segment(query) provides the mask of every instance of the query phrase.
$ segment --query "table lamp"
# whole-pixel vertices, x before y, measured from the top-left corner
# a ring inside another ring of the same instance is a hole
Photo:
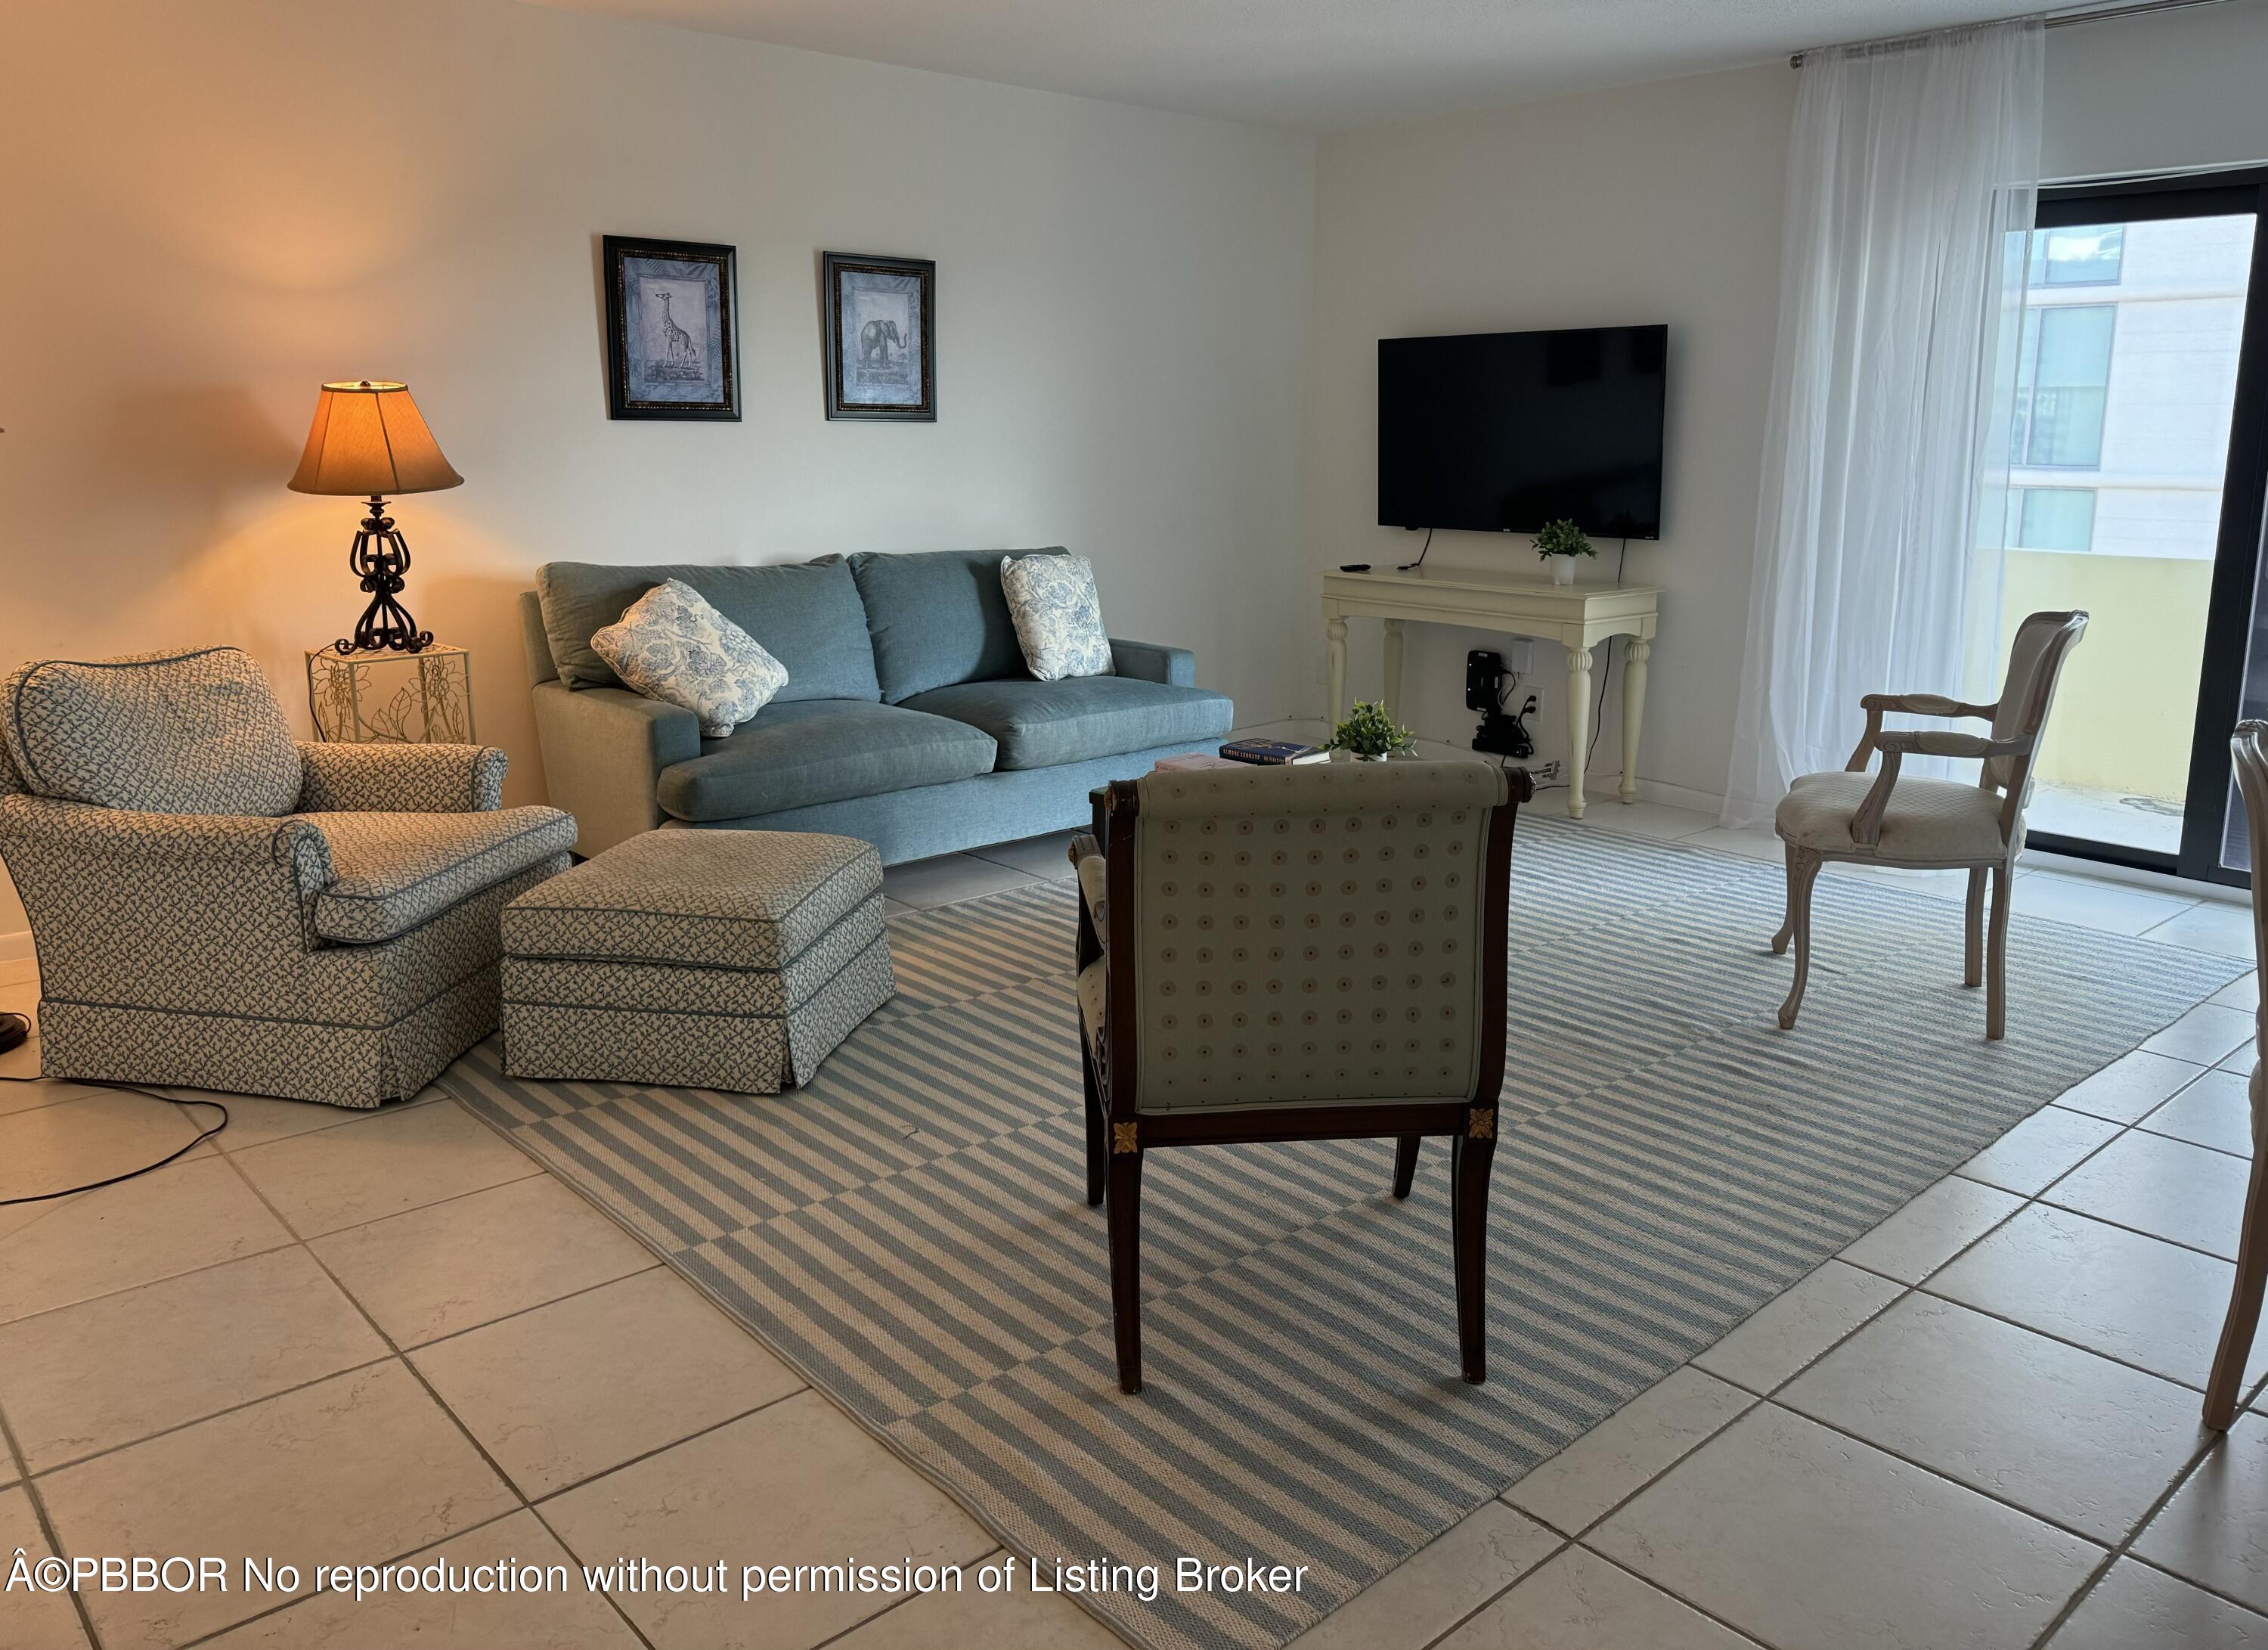
[[[287,485],[293,490],[319,495],[366,496],[369,508],[350,548],[349,565],[372,599],[350,638],[341,638],[335,646],[342,656],[361,652],[421,652],[433,642],[397,600],[411,562],[408,545],[385,512],[387,496],[445,489],[460,484],[463,479],[445,459],[403,382],[359,379],[323,384],[300,464]]]

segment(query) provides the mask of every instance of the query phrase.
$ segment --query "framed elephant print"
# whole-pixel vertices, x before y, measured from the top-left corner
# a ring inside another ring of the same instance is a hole
[[[740,420],[735,248],[731,246],[607,235],[601,241],[608,357],[608,411],[611,419]]]
[[[931,261],[823,252],[822,255],[827,417],[831,420],[936,421],[934,355],[935,263]]]

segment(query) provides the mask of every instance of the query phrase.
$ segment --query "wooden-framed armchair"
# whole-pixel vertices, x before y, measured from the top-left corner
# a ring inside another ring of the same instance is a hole
[[[1794,978],[1777,1018],[1782,1029],[1793,1029],[1808,981],[1813,888],[1825,862],[1842,861],[1918,869],[1967,869],[1963,984],[1987,986],[1987,1040],[2005,1035],[2006,949],[2014,864],[2023,847],[2033,766],[2063,666],[2088,625],[2088,613],[2046,611],[2028,615],[2015,631],[1999,700],[1978,705],[1929,694],[1869,694],[1861,698],[1867,727],[1845,770],[1799,777],[1776,812],[1774,829],[1786,845],[1786,916],[1771,947],[1776,955],[1795,944]],[[1907,754],[1982,760],[1977,783],[1899,777]],[[1992,736],[1919,730],[1883,731],[1882,718],[1890,712],[1989,720]],[[1988,963],[1983,931],[1986,874],[1993,882]],[[1882,762],[1871,781],[1865,771],[1876,751]]]
[[[1209,1145],[1371,1138],[1395,1138],[1394,1194],[1408,1195],[1425,1136],[1450,1140],[1454,1265],[1462,1373],[1469,1382],[1484,1380],[1484,1280],[1487,1197],[1506,1049],[1509,855],[1517,805],[1531,794],[1527,776],[1475,761],[1328,764],[1153,774],[1110,785],[1098,812],[1098,833],[1072,842],[1081,893],[1078,952],[1090,1204],[1107,1204],[1116,1348],[1122,1390],[1142,1389],[1138,1251],[1142,1164],[1149,1151]]]

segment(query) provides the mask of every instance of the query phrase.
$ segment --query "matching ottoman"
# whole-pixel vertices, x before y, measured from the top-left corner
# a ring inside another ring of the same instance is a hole
[[[894,992],[877,850],[864,840],[821,834],[668,829],[634,837],[534,888],[504,909],[502,982],[505,1070],[529,1079],[628,1081],[769,1094],[809,1080],[821,1060]]]

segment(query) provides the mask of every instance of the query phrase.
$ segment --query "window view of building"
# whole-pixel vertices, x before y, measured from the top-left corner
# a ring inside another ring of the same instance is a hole
[[[2027,305],[2020,350],[2009,542],[2023,549],[2205,558],[2213,556],[2253,230],[2250,217],[2214,217],[2052,229],[2031,236]]]
[[[2003,647],[2015,622],[2029,610],[2084,608],[2095,618],[2087,641],[2093,668],[2075,674],[2040,757],[2031,821],[2035,832],[2173,855],[2179,846],[2255,223],[2247,214],[2043,229],[2029,237],[2025,313],[2015,347],[2015,387],[2002,600]]]

